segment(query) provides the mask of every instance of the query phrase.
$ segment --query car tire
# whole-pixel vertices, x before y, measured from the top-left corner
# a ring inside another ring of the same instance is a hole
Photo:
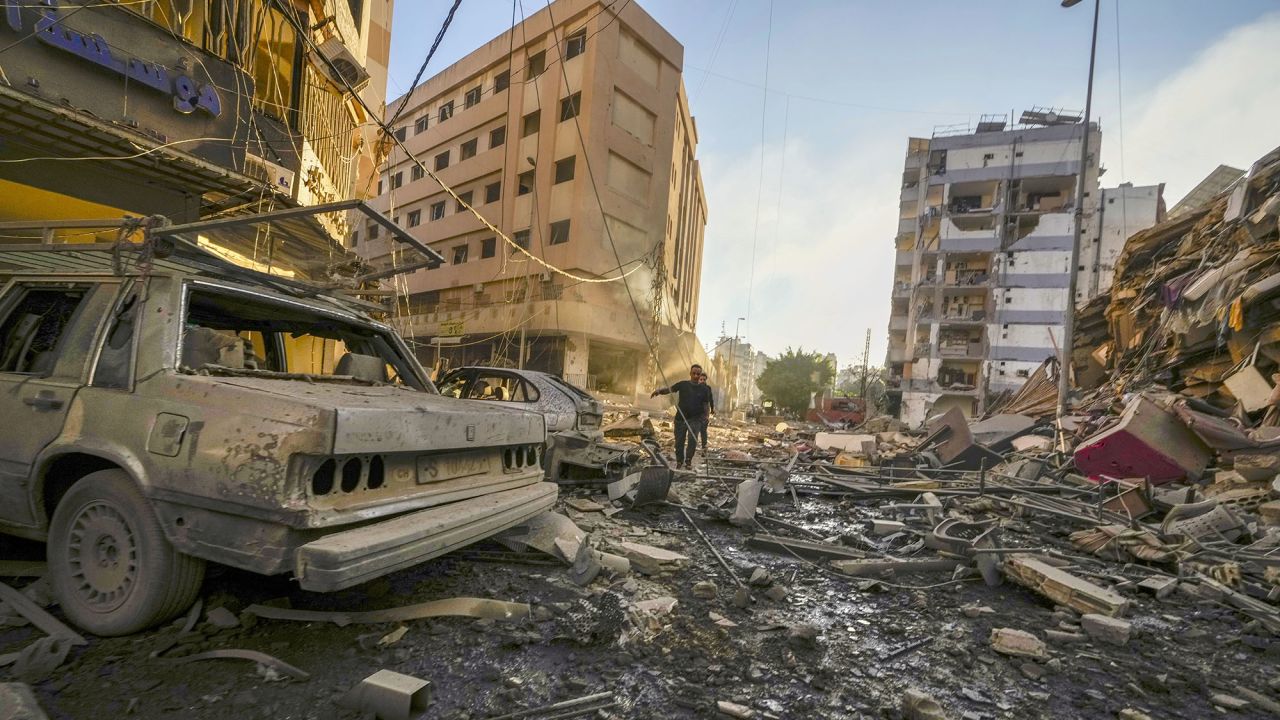
[[[57,505],[51,523],[47,547],[49,575],[54,594],[66,616],[80,628],[99,636],[118,636],[134,633],[173,618],[192,604],[203,582],[205,561],[178,552],[166,538],[152,508],[124,471],[112,469],[91,473],[73,485]]]

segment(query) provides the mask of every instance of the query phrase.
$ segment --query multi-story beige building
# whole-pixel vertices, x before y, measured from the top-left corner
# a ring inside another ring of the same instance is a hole
[[[696,149],[697,133],[681,78],[683,47],[634,2],[608,6],[596,0],[558,0],[418,86],[393,128],[409,150],[512,241],[493,233],[398,149],[393,149],[383,172],[376,207],[445,257],[445,266],[402,274],[395,281],[398,321],[426,363],[495,364],[546,370],[589,389],[633,399],[663,377],[685,377],[688,363],[707,359],[695,335],[706,207]],[[372,225],[354,230],[349,243],[375,264],[387,267],[415,262]],[[389,119],[401,103],[399,99],[389,102]],[[660,359],[662,373],[657,373],[651,346]],[[624,276],[622,281],[588,282]]]

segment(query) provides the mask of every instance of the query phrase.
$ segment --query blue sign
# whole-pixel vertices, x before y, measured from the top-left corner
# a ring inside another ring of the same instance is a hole
[[[160,92],[171,95],[174,109],[181,113],[190,114],[198,110],[217,119],[222,113],[221,100],[214,85],[197,83],[188,75],[172,71],[163,65],[114,52],[105,39],[97,33],[86,34],[61,26],[56,0],[45,0],[45,8],[40,9],[32,34],[44,45],[67,52]],[[20,9],[22,0],[0,0],[5,8],[7,23],[16,32],[24,31]]]

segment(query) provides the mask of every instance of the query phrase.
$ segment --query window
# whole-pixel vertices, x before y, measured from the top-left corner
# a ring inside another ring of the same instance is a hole
[[[528,249],[530,242],[530,230],[526,229],[524,230],[516,231],[512,238],[514,242],[522,248]]]
[[[566,98],[562,99],[560,107],[560,121],[563,122],[574,118],[579,114],[581,99],[581,93],[577,92]]]
[[[470,108],[480,103],[482,94],[480,85],[466,92],[464,99],[464,104],[465,108]]]
[[[531,79],[536,77],[544,71],[545,67],[545,51],[542,51],[530,56],[528,62],[528,78]]]
[[[570,226],[570,220],[563,220],[551,223],[549,244],[553,245],[565,243],[569,240]]]
[[[391,189],[393,190],[397,189],[401,187],[403,183],[403,172],[401,171],[395,173],[391,178]]]
[[[415,164],[411,169],[411,180],[414,181],[422,179],[426,175],[424,170],[420,165]]]
[[[572,155],[571,157],[560,160],[555,163],[555,176],[554,183],[558,184],[569,181],[574,179],[575,173],[575,164],[576,158]]]
[[[540,111],[536,110],[523,117],[522,126],[522,137],[527,137],[539,131],[540,117]]]
[[[450,163],[450,151],[447,150],[436,155],[434,159],[434,167],[437,172],[448,167]]]
[[[359,242],[359,234],[358,230],[353,230],[351,234],[350,243],[349,247],[354,248],[358,246]]]
[[[402,142],[407,139],[407,126],[398,128],[394,131],[394,135],[398,140]]]
[[[369,240],[375,240],[379,237],[380,227],[377,223],[369,223],[367,227],[367,234]]]
[[[464,244],[456,246],[452,249],[452,264],[456,265],[466,263],[468,258],[468,246]]]
[[[438,121],[443,122],[453,116],[454,106],[453,100],[441,105],[438,111]]]
[[[485,202],[487,203],[498,202],[501,198],[501,182],[496,182],[485,186]]]
[[[41,288],[29,288],[21,292],[21,297],[0,327],[0,372],[48,376],[57,362],[59,341],[86,294],[85,289]]]
[[[384,182],[380,177],[377,184],[377,194],[380,195],[383,193],[384,187]]]
[[[255,39],[252,34],[247,39],[251,47],[256,44],[257,52],[252,54],[256,58],[251,71],[254,81],[253,103],[260,110],[292,125],[300,76],[301,44],[296,30],[282,11],[273,7],[263,8],[259,3],[252,12],[256,16],[248,21],[247,28],[258,28]]]
[[[412,210],[408,215],[408,223],[409,227],[418,227],[421,223],[421,210]]]
[[[571,59],[585,52],[586,46],[586,28],[566,37],[566,44],[564,56],[566,60]]]
[[[473,191],[466,191],[459,194],[460,201],[457,205],[457,212],[464,212],[467,208],[462,204],[464,203],[469,206],[473,204]]]
[[[92,384],[97,387],[128,388],[132,377],[132,351],[134,335],[140,308],[139,291],[134,289],[124,297],[111,315],[111,321],[101,347],[93,376]]]
[[[524,195],[532,192],[535,178],[535,172],[531,170],[520,174],[517,176],[518,183],[517,196]]]
[[[496,253],[496,238],[492,237],[484,238],[481,243],[481,259],[495,257]]]
[[[422,116],[415,121],[415,134],[419,134],[425,132],[428,127],[428,116]]]
[[[461,144],[460,149],[460,160],[465,160],[473,157],[477,154],[478,144],[478,138],[474,138]]]
[[[510,72],[508,69],[497,74],[494,79],[494,90],[495,94],[504,91],[509,87],[510,81]]]
[[[433,221],[438,220],[443,218],[445,213],[445,201],[439,201],[430,205],[430,213],[429,218]]]
[[[506,137],[506,127],[502,126],[491,130],[489,137],[489,148],[492,149],[504,145]]]

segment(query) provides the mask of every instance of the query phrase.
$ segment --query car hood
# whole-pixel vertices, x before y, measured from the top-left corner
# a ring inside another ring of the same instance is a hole
[[[541,415],[513,408],[496,407],[491,403],[463,400],[391,386],[367,386],[247,377],[203,377],[219,385],[278,396],[281,403],[304,405],[332,416],[335,454],[462,449],[545,442],[545,428]]]

